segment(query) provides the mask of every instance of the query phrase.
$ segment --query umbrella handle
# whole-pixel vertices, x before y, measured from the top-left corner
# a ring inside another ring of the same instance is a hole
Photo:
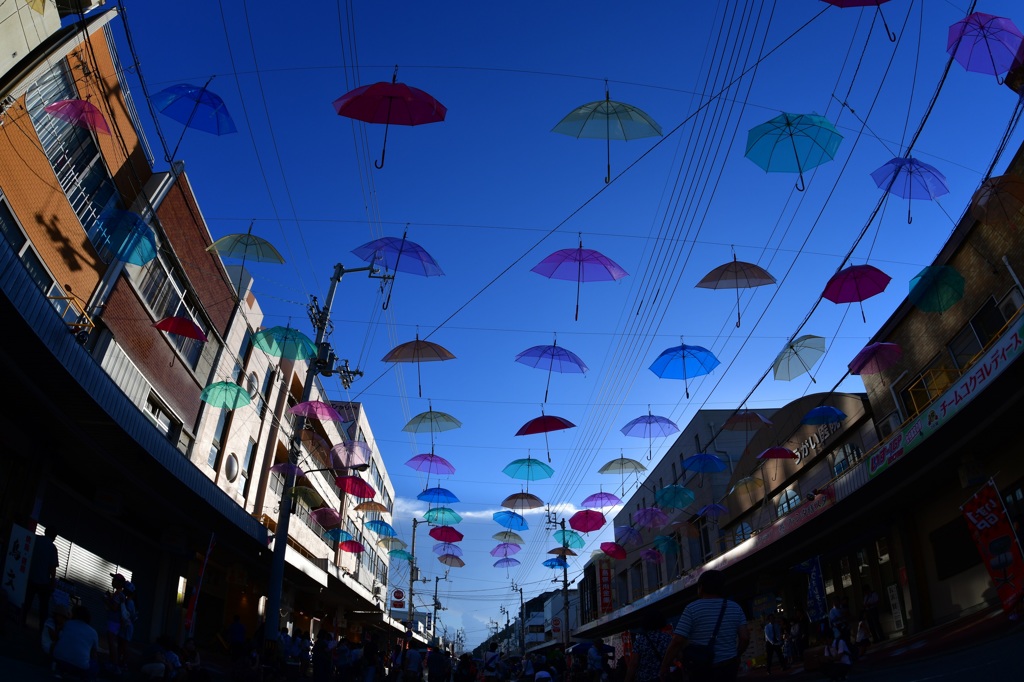
[[[389,97],[388,102],[388,110],[386,118],[382,149],[381,159],[379,161],[375,161],[374,164],[377,169],[382,169],[384,164],[384,159],[386,152],[386,143],[390,120],[390,116],[393,100],[394,99]]]
[[[804,192],[806,188],[806,185],[803,177],[802,172],[799,174],[799,178],[795,188],[800,192]]]
[[[891,42],[895,43],[897,39],[896,35],[889,27],[879,4],[879,5],[876,5],[876,10],[879,16],[882,20],[884,28],[890,41]]]

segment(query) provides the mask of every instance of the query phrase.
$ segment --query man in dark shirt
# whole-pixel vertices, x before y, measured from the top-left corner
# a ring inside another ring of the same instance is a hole
[[[23,609],[23,623],[27,624],[28,616],[32,608],[33,600],[39,599],[39,624],[40,630],[48,617],[50,599],[52,595],[56,579],[56,571],[59,565],[58,553],[54,543],[56,536],[56,529],[47,526],[44,536],[36,536],[32,554]]]

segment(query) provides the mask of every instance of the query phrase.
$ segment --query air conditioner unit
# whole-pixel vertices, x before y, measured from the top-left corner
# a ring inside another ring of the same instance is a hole
[[[373,587],[373,595],[376,596],[380,596],[382,593],[382,586],[378,585],[377,585]]]

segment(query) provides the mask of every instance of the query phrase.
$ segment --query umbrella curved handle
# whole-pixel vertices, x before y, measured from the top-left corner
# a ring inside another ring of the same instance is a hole
[[[800,192],[804,192],[806,188],[806,184],[803,177],[802,172],[799,175],[798,181],[795,186],[796,190]]]

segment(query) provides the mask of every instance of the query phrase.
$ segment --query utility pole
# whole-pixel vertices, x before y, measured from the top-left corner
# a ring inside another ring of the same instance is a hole
[[[438,599],[438,585],[440,580],[443,579],[447,581],[448,572],[447,570],[443,576],[435,576],[435,587],[433,603],[432,632],[436,633],[437,615],[438,610],[444,610]]]
[[[519,646],[521,655],[525,655],[526,648],[525,645],[525,611],[523,597],[523,588],[519,586],[513,581],[512,590],[519,593],[520,600],[519,621],[520,625],[519,632]]]
[[[411,553],[412,558],[409,562],[409,585],[408,626],[408,630],[411,634],[414,628],[414,607],[413,603],[414,585],[417,579],[418,570],[416,564],[415,553],[416,531],[419,520],[413,516],[412,522]]]
[[[569,639],[569,629],[570,625],[569,616],[569,597],[567,571],[568,562],[564,560],[562,585],[563,598],[563,625],[562,632],[563,650],[568,649]],[[563,539],[563,547],[565,544],[565,521],[564,516],[560,521]]]
[[[328,376],[338,373],[344,386],[348,387],[354,378],[363,374],[357,370],[349,370],[347,360],[341,368],[335,368],[336,357],[333,350],[325,340],[330,321],[330,315],[338,284],[346,273],[368,272],[370,277],[377,277],[378,270],[373,266],[348,269],[337,263],[330,281],[329,291],[323,308],[319,308],[314,297],[310,307],[311,319],[316,330],[315,343],[318,357],[309,359],[300,402],[309,401],[317,374]],[[267,595],[264,629],[268,646],[274,649],[278,641],[280,626],[280,609],[282,600],[286,552],[288,544],[288,534],[293,501],[292,491],[296,484],[296,475],[294,471],[285,476],[285,484],[280,501]],[[289,461],[294,465],[298,464],[302,431],[305,425],[305,417],[296,416],[289,451]],[[391,276],[383,275],[385,279]]]

